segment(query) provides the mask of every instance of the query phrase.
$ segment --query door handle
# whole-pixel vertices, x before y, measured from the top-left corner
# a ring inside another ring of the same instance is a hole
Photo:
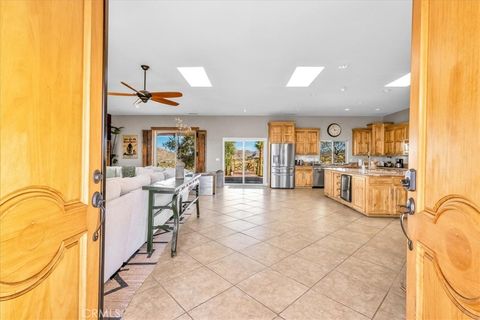
[[[99,238],[99,234],[105,220],[105,201],[102,194],[100,192],[96,191],[92,196],[92,205],[94,208],[98,208],[100,211],[100,218],[99,223],[93,234],[93,238],[92,236],[93,241],[97,241]]]
[[[406,205],[400,205],[400,207],[406,209],[401,213],[400,220],[400,224],[402,231],[407,239],[407,242],[409,250],[413,250],[413,242],[409,236],[406,228],[404,222],[405,218],[409,215],[413,215],[415,212],[415,203],[413,198],[409,198],[407,201]]]

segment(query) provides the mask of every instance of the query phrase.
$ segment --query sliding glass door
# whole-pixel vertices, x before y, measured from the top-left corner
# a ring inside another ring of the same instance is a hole
[[[225,138],[223,142],[224,157],[225,184],[264,184],[265,158],[265,151],[266,139],[249,139],[243,138],[237,139]]]

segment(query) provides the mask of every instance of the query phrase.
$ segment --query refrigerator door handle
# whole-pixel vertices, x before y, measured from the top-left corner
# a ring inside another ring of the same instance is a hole
[[[273,165],[278,165],[280,161],[280,156],[278,155],[274,155],[273,158]]]

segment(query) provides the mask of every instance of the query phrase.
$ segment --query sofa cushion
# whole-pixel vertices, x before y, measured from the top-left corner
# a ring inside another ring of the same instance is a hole
[[[155,172],[150,174],[151,179],[151,183],[155,183],[156,182],[165,180],[165,176],[163,172]]]
[[[146,174],[150,174],[154,173],[154,169],[151,167],[136,167],[135,171],[136,175]]]
[[[107,201],[115,199],[121,196],[121,188],[120,179],[116,178],[109,178],[111,179],[106,179],[106,194],[105,198]]]
[[[135,177],[136,169],[134,166],[123,166],[122,169],[122,177]]]
[[[134,190],[137,189],[141,188],[143,186],[150,185],[151,183],[151,179],[149,175],[140,175],[138,176],[125,178],[121,179],[120,183],[121,185],[121,193],[122,195]]]

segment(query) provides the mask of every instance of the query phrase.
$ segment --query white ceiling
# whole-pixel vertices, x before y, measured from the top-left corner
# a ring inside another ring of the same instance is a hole
[[[153,91],[180,91],[184,93],[177,108],[149,102],[136,109],[133,105],[134,97],[108,97],[108,112],[114,114],[182,114],[197,113],[201,115],[308,115],[353,116],[385,115],[409,107],[409,88],[392,88],[390,92],[383,92],[384,85],[409,72],[410,66],[411,0],[293,1],[280,0],[246,1],[219,0],[207,1],[130,1],[109,0],[109,39],[108,86],[110,91],[128,92],[119,82],[124,81],[137,88],[141,88],[143,79],[139,64],[150,64],[146,89]],[[289,88],[285,86],[296,66],[326,66],[309,88]],[[213,86],[209,88],[191,88],[175,68],[188,66],[204,66]],[[344,70],[337,69],[342,63],[350,66]],[[344,93],[342,87],[348,88]]]

